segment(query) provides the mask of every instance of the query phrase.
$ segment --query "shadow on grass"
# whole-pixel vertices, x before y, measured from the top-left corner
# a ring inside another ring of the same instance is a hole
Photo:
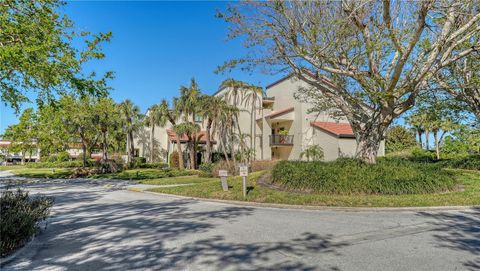
[[[445,212],[432,214],[423,212],[418,214],[420,215],[434,219],[431,223],[435,226],[434,230],[438,232],[434,237],[438,246],[449,249],[469,252],[472,256],[472,260],[462,263],[468,270],[480,270],[480,208],[476,208],[472,210],[459,213],[451,213]]]

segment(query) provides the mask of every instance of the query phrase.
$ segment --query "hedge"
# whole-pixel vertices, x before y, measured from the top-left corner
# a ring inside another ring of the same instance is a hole
[[[453,190],[457,184],[454,174],[442,169],[441,165],[398,160],[381,160],[374,164],[367,164],[359,160],[343,158],[333,162],[280,161],[274,168],[272,172],[272,181],[289,189],[332,194],[417,194],[441,192]]]

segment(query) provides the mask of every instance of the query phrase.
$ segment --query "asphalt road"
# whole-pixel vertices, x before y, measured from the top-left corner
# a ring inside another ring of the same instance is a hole
[[[403,212],[372,211],[352,212],[325,210],[297,210],[247,207],[185,199],[127,191],[121,188],[126,183],[94,183],[83,181],[68,183],[55,181],[48,183],[31,183],[23,185],[32,192],[55,196],[55,205],[46,229],[40,234],[10,262],[3,262],[1,270],[480,270],[480,209],[452,211]]]

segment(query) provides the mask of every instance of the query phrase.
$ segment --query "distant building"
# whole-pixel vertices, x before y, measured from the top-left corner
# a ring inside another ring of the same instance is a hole
[[[19,152],[15,153],[10,151],[9,148],[13,142],[9,140],[1,140],[0,138],[0,163],[18,163],[22,161],[22,157],[24,157],[26,163],[27,162],[34,162],[39,161],[40,157],[40,151],[38,148],[26,153]]]
[[[253,148],[257,160],[279,159],[284,160],[298,160],[305,149],[313,145],[318,145],[324,150],[324,161],[330,161],[342,157],[353,157],[356,153],[357,143],[351,127],[346,117],[333,116],[333,110],[327,110],[323,112],[310,112],[312,104],[298,101],[294,95],[300,87],[309,87],[308,84],[289,75],[267,86],[265,96],[261,96],[256,104],[252,108],[252,102],[246,102],[243,96],[235,103],[232,95],[226,95],[232,90],[228,87],[220,89],[212,95],[225,97],[230,104],[237,106],[240,110],[238,121],[242,134],[253,135],[254,141],[250,142],[250,135],[246,140],[247,147]],[[154,142],[155,157],[160,160],[167,161],[169,154],[175,150],[175,134],[169,124],[164,127],[155,127]],[[148,159],[150,150],[150,127],[144,127],[135,135],[134,146],[138,155]],[[205,124],[201,118],[197,122],[203,131],[199,134],[199,141],[201,148],[205,143],[204,138]],[[384,142],[381,142],[378,152],[379,157],[384,155]],[[183,137],[182,146],[187,141]],[[213,140],[218,141],[215,134]],[[213,147],[218,150],[218,145]],[[185,152],[185,146],[181,149]]]

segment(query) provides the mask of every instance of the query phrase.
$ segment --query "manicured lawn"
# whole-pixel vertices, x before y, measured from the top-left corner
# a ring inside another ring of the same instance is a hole
[[[41,178],[65,178],[71,175],[74,169],[70,168],[19,168],[17,169],[12,170],[12,173],[20,177]]]
[[[141,180],[138,182],[142,184],[157,185],[163,185],[182,184],[196,184],[200,183],[213,182],[211,181],[215,179],[209,178],[203,178],[196,176],[184,176],[180,177],[167,178],[153,179]]]
[[[0,166],[0,171],[11,170],[26,168],[25,167],[24,165],[9,165],[7,166]]]
[[[107,178],[112,179],[133,180],[156,179],[162,178],[183,176],[194,175],[199,173],[196,171],[186,171],[188,170],[181,171],[174,169],[169,170],[159,169],[133,169],[129,170],[125,170],[121,172],[109,174],[98,174],[91,177],[92,178]]]
[[[247,196],[247,201],[258,202],[303,205],[367,207],[397,207],[420,206],[444,206],[467,205],[480,205],[480,171],[452,170],[458,179],[459,183],[464,187],[458,192],[426,194],[400,195],[330,195],[315,193],[309,194],[279,191],[270,189],[257,184],[257,179],[265,173],[263,172],[257,172],[250,174],[247,184],[250,190]],[[203,198],[207,198],[243,201],[242,190],[242,182],[240,177],[232,177],[228,180],[231,187],[228,192],[223,192],[220,183],[219,179],[210,179],[199,184],[188,186],[165,188],[158,188],[150,189],[150,191],[171,194]]]

